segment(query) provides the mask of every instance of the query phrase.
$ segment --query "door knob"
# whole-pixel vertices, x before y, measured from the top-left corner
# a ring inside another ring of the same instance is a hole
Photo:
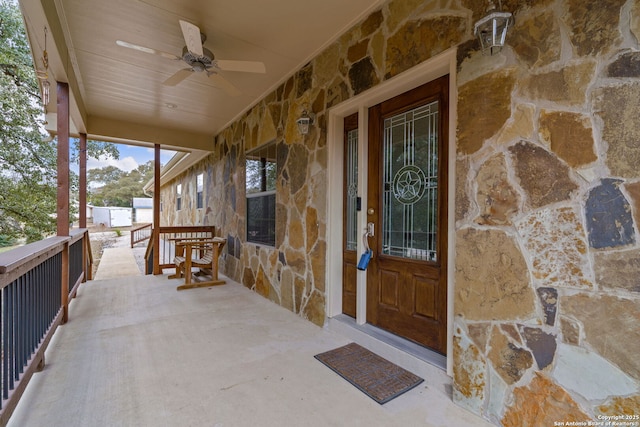
[[[372,208],[368,208],[367,213],[369,215],[373,215],[375,212],[376,211]]]

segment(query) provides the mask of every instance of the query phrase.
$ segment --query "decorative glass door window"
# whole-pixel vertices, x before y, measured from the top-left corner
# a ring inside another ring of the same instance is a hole
[[[355,251],[357,248],[357,208],[358,186],[358,130],[354,129],[347,133],[346,148],[346,156],[345,160],[346,166],[346,183],[346,249]]]
[[[438,103],[437,101],[385,119],[384,123],[383,172],[382,231],[382,254],[418,260],[437,261],[438,192]]]

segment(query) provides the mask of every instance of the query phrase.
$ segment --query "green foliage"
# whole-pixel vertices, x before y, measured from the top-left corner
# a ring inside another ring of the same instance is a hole
[[[119,152],[117,146],[113,143],[91,140],[87,140],[87,157],[96,159],[102,156],[109,157],[115,159],[119,159]],[[76,163],[79,161],[79,139],[72,139],[72,151],[70,155],[70,161]]]
[[[96,206],[107,206],[132,207],[132,199],[135,197],[145,197],[143,191],[143,187],[147,182],[153,178],[153,161],[149,161],[130,172],[126,172],[118,169],[112,166],[108,166],[100,169],[93,169],[88,172],[88,182],[98,182],[104,185],[91,191],[88,197],[90,203]]]
[[[7,247],[15,245],[16,240],[13,237],[4,235],[0,235],[0,248],[3,247]]]
[[[114,230],[114,231],[117,237],[121,237],[123,234],[121,230],[117,228],[115,229]]]
[[[35,72],[21,14],[15,1],[0,0],[0,235],[13,239],[26,237],[28,242],[39,240],[55,231],[56,222],[55,218],[57,190],[57,142],[49,137],[43,130],[43,109],[38,81]],[[86,144],[89,156],[109,155],[117,157],[117,148],[112,144],[90,141]],[[78,140],[72,142],[71,158],[78,158],[72,154],[78,153]],[[77,188],[77,176],[70,172],[72,188]]]
[[[55,228],[55,220],[50,214],[55,213],[56,173],[56,147],[54,142],[47,139],[41,129],[42,121],[42,111],[38,84],[32,64],[31,55],[24,31],[22,19],[17,6],[10,2],[0,0],[0,214],[0,234],[14,238],[25,236],[30,239],[51,233]]]

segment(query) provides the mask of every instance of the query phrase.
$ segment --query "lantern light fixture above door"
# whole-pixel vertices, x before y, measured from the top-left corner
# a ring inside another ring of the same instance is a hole
[[[301,116],[296,122],[301,135],[306,135],[309,133],[310,127],[313,124],[315,115],[312,113],[308,113],[306,109],[304,109]]]
[[[483,54],[490,55],[500,52],[505,43],[507,31],[513,24],[513,15],[509,12],[505,12],[501,11],[501,3],[499,3],[500,7],[497,11],[493,1],[489,0],[488,14],[474,24],[474,35],[479,38]]]

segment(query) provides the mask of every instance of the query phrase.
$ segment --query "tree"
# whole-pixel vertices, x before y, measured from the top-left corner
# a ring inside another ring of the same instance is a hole
[[[153,178],[154,169],[152,160],[127,173],[112,166],[97,169],[93,169],[88,172],[88,181],[104,183],[104,185],[90,192],[89,197],[90,202],[96,206],[107,206],[132,207],[132,199],[135,197],[145,197],[143,187],[147,182]]]
[[[25,236],[28,242],[35,241],[54,232],[56,223],[55,219],[57,190],[57,142],[43,130],[43,109],[38,81],[35,72],[22,18],[17,4],[9,0],[0,0],[0,237],[0,242],[8,242]],[[88,141],[87,151],[89,156],[96,157],[102,154],[118,158],[118,153],[116,145],[102,142]],[[77,158],[78,143],[76,139],[73,144],[72,160]],[[71,176],[72,184],[77,182],[77,176]]]
[[[94,169],[90,169],[87,174],[87,180],[90,182],[107,184],[117,182],[126,172],[123,171],[115,166],[106,166],[106,167]]]

